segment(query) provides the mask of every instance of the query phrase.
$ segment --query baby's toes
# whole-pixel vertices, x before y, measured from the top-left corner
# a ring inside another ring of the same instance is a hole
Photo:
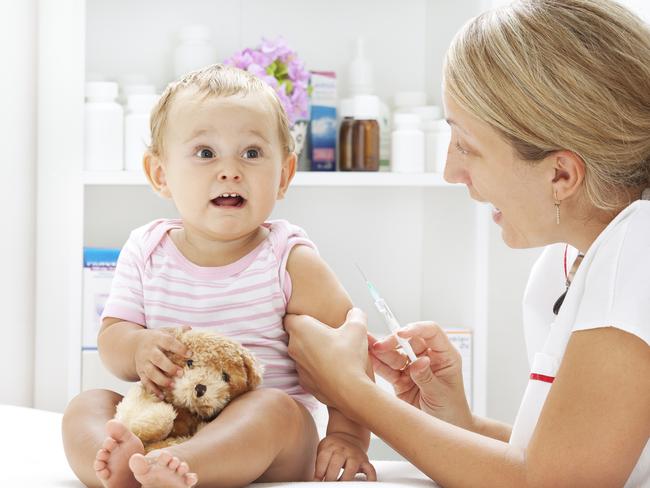
[[[192,487],[197,484],[198,480],[198,476],[194,473],[190,473],[184,476],[185,483],[188,487]]]
[[[117,445],[117,441],[111,437],[107,437],[104,441],[102,445],[102,449],[110,453],[114,450]]]
[[[177,474],[179,474],[181,477],[189,472],[189,467],[187,463],[185,462],[181,462],[176,470]]]
[[[96,460],[103,461],[107,461],[110,457],[110,452],[105,449],[101,448],[97,453],[96,456]]]

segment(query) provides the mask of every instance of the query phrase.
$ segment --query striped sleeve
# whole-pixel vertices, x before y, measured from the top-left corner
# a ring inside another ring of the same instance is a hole
[[[142,246],[143,240],[140,233],[133,231],[119,255],[109,295],[101,318],[110,317],[146,326],[145,322],[143,288],[144,267],[143,250]]]

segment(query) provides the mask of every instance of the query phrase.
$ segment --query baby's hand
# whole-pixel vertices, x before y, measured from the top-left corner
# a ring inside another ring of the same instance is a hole
[[[135,368],[144,388],[162,400],[164,396],[161,390],[172,386],[174,377],[182,376],[183,369],[176,365],[164,353],[168,351],[189,358],[191,354],[187,347],[173,336],[171,330],[144,329],[140,335],[135,354]]]
[[[341,432],[335,432],[327,435],[318,445],[315,472],[315,481],[349,481],[354,479],[357,473],[364,473],[368,481],[376,481],[376,472],[369,460],[367,454],[361,445],[361,441],[352,435]],[[340,469],[344,470],[339,478]]]

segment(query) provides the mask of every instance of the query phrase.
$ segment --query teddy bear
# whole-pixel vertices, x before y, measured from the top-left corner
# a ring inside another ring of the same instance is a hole
[[[209,422],[214,419],[229,402],[240,395],[256,388],[262,381],[262,369],[251,353],[238,343],[213,332],[177,328],[168,330],[192,352],[191,360],[173,353],[167,354],[173,363],[184,369],[182,377],[174,379],[174,387],[163,391],[164,401],[144,389],[141,383],[135,384],[117,406],[115,418],[123,423],[143,442],[146,452],[180,443],[188,439]]]

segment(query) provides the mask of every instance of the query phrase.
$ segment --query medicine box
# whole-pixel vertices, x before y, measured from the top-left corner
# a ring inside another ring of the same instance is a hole
[[[100,326],[100,320],[103,309],[109,294],[120,249],[112,248],[103,248],[85,247],[83,254],[84,258],[83,281],[83,320],[82,349],[95,349],[97,345],[97,336]]]
[[[318,171],[336,171],[336,145],[337,133],[336,110],[337,99],[336,92],[336,77],[335,72],[311,71],[310,83],[311,91],[311,109],[309,139],[311,170]]]

